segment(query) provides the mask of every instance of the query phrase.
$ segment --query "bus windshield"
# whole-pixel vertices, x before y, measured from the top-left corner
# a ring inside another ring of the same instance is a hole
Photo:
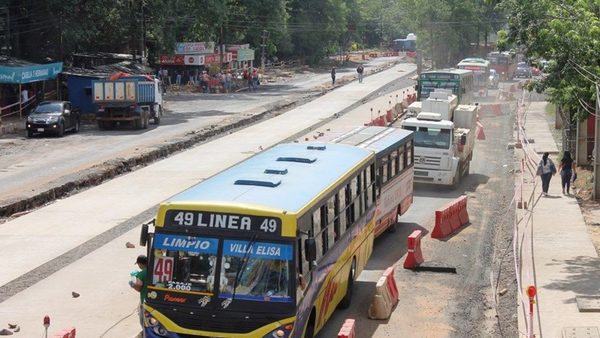
[[[221,270],[219,297],[241,300],[276,302],[293,302],[293,295],[291,291],[291,280],[290,276],[293,250],[292,245],[266,242],[254,242],[251,246],[249,241],[229,240],[224,240],[223,255]]]
[[[212,293],[215,285],[214,280],[217,257],[218,240],[213,238],[207,238],[160,233],[156,233],[154,240],[154,254],[151,284],[156,287],[185,291],[192,291]]]
[[[459,95],[458,85],[459,87],[458,81],[438,80],[434,81],[426,80],[421,80],[421,99],[425,99],[429,97],[431,92],[435,91],[435,89],[446,89],[451,90],[454,95]]]
[[[451,129],[443,129],[427,127],[422,127],[406,126],[402,128],[404,128],[415,132],[414,137],[414,146],[417,147],[432,148],[445,149],[449,149],[451,144]]]

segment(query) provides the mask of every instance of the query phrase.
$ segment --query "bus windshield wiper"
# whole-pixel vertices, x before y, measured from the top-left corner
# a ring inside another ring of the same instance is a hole
[[[242,263],[236,274],[233,287],[232,298],[231,296],[232,302],[235,298],[236,290],[237,289],[237,285],[239,281],[243,275],[243,269],[244,269],[246,265],[248,260],[248,256],[251,250],[252,246],[256,241],[257,237],[258,237],[257,234],[253,234],[253,235],[245,252],[243,257],[242,258]]]

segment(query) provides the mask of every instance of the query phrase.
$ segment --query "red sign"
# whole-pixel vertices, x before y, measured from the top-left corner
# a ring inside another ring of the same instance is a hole
[[[205,64],[218,64],[220,59],[220,58],[219,54],[207,54],[209,55],[205,55],[205,61],[204,59]]]
[[[484,69],[483,67],[473,66],[461,66],[462,69],[476,71],[483,71]]]
[[[154,263],[153,276],[153,284],[162,283],[168,282],[172,280],[173,273],[174,269],[174,257],[155,257]]]
[[[184,65],[185,63],[185,56],[183,55],[177,54],[175,55],[161,55],[159,58],[159,63],[163,65]]]

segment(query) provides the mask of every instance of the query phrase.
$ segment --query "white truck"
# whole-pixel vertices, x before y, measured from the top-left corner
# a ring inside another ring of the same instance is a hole
[[[418,105],[413,106],[412,112],[417,117],[408,117],[401,122],[401,128],[414,131],[414,182],[444,185],[455,187],[459,186],[462,176],[468,175],[474,147],[478,105],[458,105],[456,96],[445,90],[436,90],[430,94],[430,97],[420,103],[420,112]]]

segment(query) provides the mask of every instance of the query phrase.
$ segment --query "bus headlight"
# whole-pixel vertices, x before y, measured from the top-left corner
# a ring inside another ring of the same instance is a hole
[[[168,337],[169,333],[156,318],[152,317],[148,312],[145,313],[146,317],[148,326],[153,332],[155,334],[162,337]]]

